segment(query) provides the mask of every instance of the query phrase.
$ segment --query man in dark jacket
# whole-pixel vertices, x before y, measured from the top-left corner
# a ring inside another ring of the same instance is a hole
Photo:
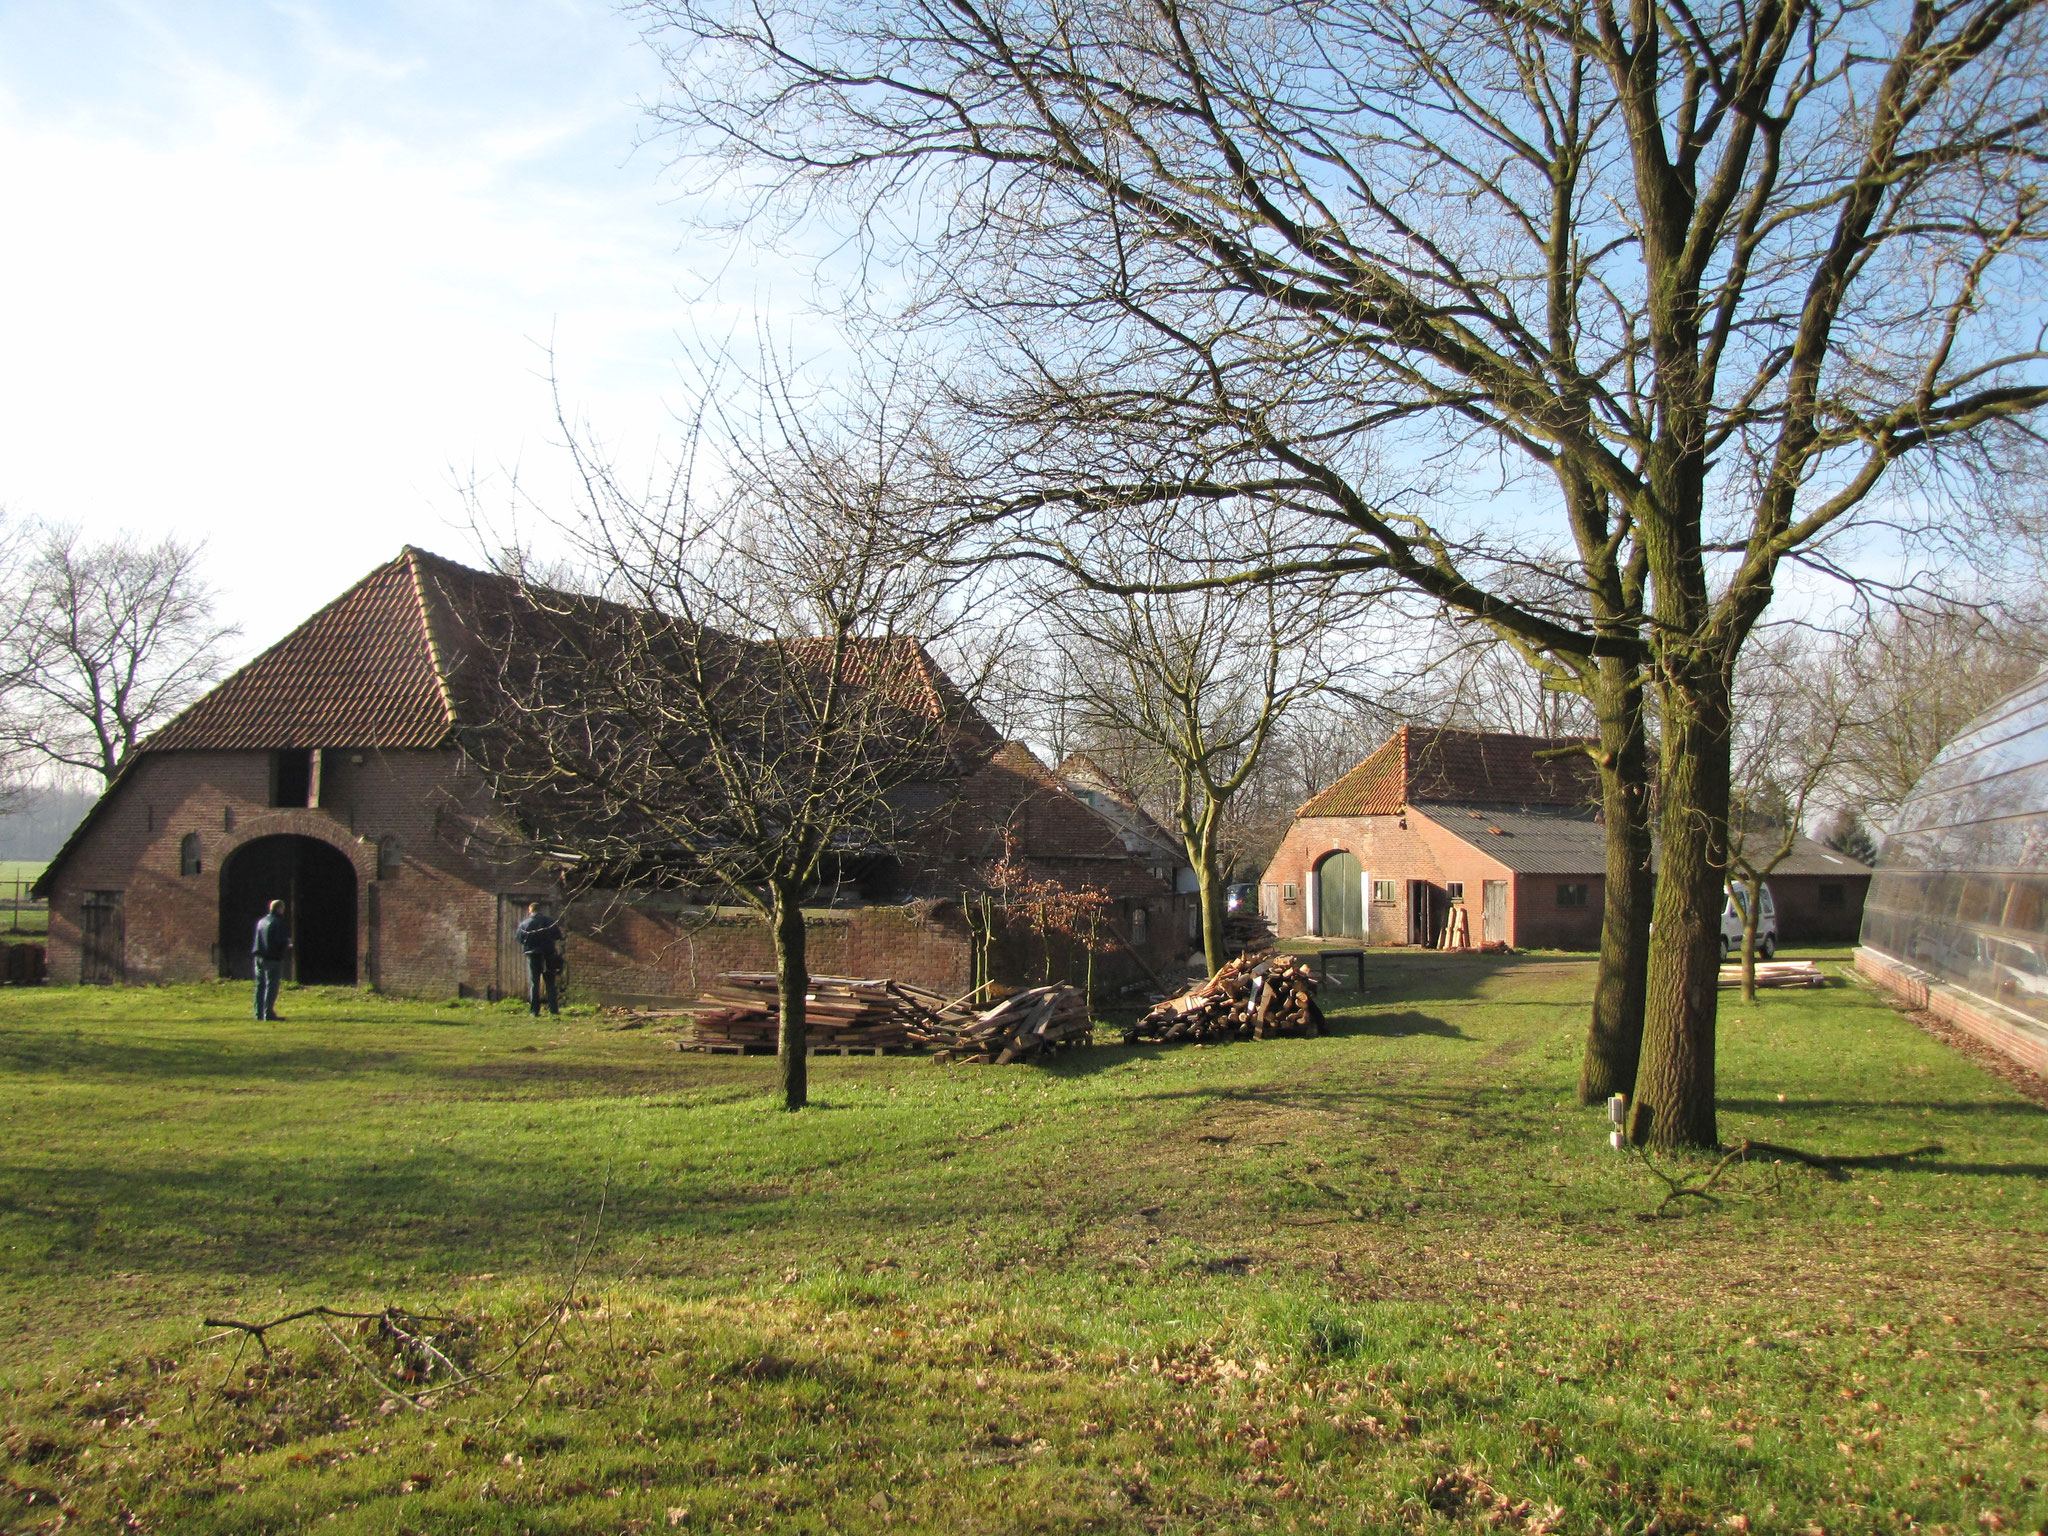
[[[256,925],[252,947],[255,983],[255,1018],[260,1021],[282,1022],[273,1009],[292,940],[284,912],[284,901],[274,899]]]
[[[539,903],[532,903],[515,931],[526,957],[529,974],[529,1006],[533,1017],[539,1017],[543,995],[550,1013],[558,1016],[557,978],[562,970],[563,933],[558,921],[543,911]]]

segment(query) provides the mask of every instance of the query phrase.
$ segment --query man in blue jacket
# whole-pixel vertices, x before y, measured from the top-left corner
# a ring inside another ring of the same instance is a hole
[[[282,1022],[273,1009],[291,943],[290,932],[284,913],[285,902],[274,899],[256,925],[252,947],[255,982],[255,1016],[258,1021]]]
[[[515,932],[525,954],[529,973],[529,1006],[533,1017],[539,1017],[543,995],[550,1013],[558,1016],[557,978],[562,969],[563,932],[558,921],[544,912],[539,903],[531,903]]]

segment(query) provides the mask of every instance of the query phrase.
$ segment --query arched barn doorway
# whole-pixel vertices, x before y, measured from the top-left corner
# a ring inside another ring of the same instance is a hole
[[[1365,936],[1365,909],[1362,866],[1356,856],[1349,852],[1340,850],[1327,855],[1316,868],[1315,877],[1318,883],[1319,931],[1323,936],[1361,938]]]
[[[354,985],[357,978],[357,876],[351,861],[331,845],[310,836],[276,835],[252,840],[229,855],[220,873],[220,942],[224,975],[247,980],[254,975],[250,950],[255,925],[271,900],[285,900],[295,946],[291,976],[301,984]]]

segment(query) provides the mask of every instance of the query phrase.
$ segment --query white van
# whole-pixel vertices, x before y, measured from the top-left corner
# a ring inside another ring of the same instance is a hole
[[[1725,963],[1740,957],[1743,940],[1747,887],[1730,885],[1726,892],[1726,900],[1721,919],[1721,959]],[[1770,960],[1777,949],[1778,935],[1774,901],[1769,885],[1761,887],[1760,915],[1757,928],[1756,953],[1759,959]]]

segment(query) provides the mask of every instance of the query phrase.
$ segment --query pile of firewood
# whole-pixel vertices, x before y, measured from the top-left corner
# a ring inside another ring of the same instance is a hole
[[[954,1004],[909,1027],[910,1038],[936,1048],[935,1060],[987,1064],[1027,1061],[1092,1040],[1092,1025],[1083,995],[1071,986],[1055,984],[1024,990],[978,1013]]]
[[[805,1006],[807,1047],[814,1050],[855,1049],[904,1049],[910,1044],[910,1025],[946,1007],[944,998],[891,980],[817,976],[811,978]],[[779,1033],[779,985],[772,973],[728,973],[717,976],[709,994],[691,1010],[695,1026],[681,1043],[684,1049],[775,1050]]]
[[[1155,1006],[1125,1032],[1126,1043],[1197,1043],[1282,1036],[1318,1036],[1323,1030],[1323,1014],[1313,995],[1318,980],[1307,963],[1291,955],[1247,956],[1228,962],[1212,977]]]

